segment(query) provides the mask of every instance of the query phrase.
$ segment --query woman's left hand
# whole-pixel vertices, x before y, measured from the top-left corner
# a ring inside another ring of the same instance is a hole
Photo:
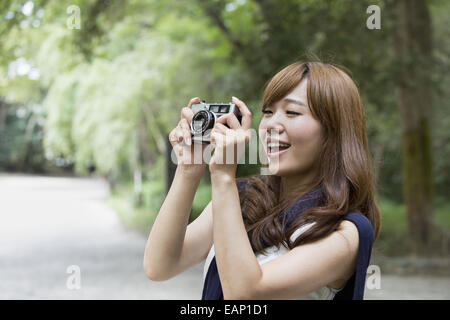
[[[241,124],[233,113],[226,114],[218,118],[211,132],[211,143],[215,149],[209,164],[209,169],[212,176],[224,175],[235,178],[236,171],[238,162],[241,156],[245,155],[245,150],[246,146],[250,140],[251,134],[251,127],[252,115],[245,103],[233,96],[232,101],[238,108],[242,115]],[[224,125],[227,124],[229,128]],[[229,153],[227,158],[227,152]]]

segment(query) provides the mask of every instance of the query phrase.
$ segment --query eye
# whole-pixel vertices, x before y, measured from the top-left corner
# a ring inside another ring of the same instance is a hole
[[[294,115],[302,115],[300,113],[292,111],[287,111],[287,114]]]
[[[262,110],[263,115],[264,114],[268,114],[272,112],[271,111],[267,109],[266,109]]]

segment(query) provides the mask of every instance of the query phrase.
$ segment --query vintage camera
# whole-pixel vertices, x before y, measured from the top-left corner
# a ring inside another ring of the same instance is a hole
[[[240,123],[242,120],[242,116],[237,106],[233,103],[206,103],[203,101],[200,103],[192,105],[192,109],[194,113],[191,123],[191,130],[192,140],[195,142],[200,142],[206,144],[210,143],[210,133],[215,124],[216,120],[220,117],[229,113],[234,113]]]

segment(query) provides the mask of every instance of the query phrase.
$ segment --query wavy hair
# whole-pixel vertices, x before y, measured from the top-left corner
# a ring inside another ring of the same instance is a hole
[[[319,177],[310,190],[320,187],[322,191],[322,199],[315,207],[308,209],[287,226],[284,211],[304,194],[297,194],[293,197],[280,201],[280,185],[281,177],[275,175],[263,176],[253,176],[237,180],[246,182],[246,188],[239,191],[241,206],[246,229],[255,252],[264,252],[266,247],[273,245],[280,246],[283,242],[291,249],[299,245],[316,241],[337,230],[346,213],[351,210],[362,213],[372,224],[377,239],[380,228],[380,213],[374,199],[376,184],[374,180],[373,167],[368,144],[364,111],[358,89],[350,76],[339,67],[319,62],[296,62],[280,70],[266,85],[263,96],[262,109],[272,105],[287,95],[303,80],[307,78],[307,99],[312,115],[320,122],[324,129],[324,141],[319,157]],[[317,222],[301,234],[293,243],[289,240],[294,231],[300,227],[311,222]]]

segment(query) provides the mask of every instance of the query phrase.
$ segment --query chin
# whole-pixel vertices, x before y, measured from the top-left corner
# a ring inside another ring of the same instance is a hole
[[[278,164],[274,163],[271,163],[268,168],[272,175],[275,175],[281,177],[293,177],[306,174],[312,170],[312,166],[309,166],[306,168],[298,164],[298,161],[292,160],[294,161],[288,161],[291,159],[282,159],[284,160],[278,162]]]
[[[293,172],[287,168],[284,167],[280,165],[278,168],[274,165],[269,165],[268,169],[272,174],[273,175],[281,177],[285,177],[292,176]]]

